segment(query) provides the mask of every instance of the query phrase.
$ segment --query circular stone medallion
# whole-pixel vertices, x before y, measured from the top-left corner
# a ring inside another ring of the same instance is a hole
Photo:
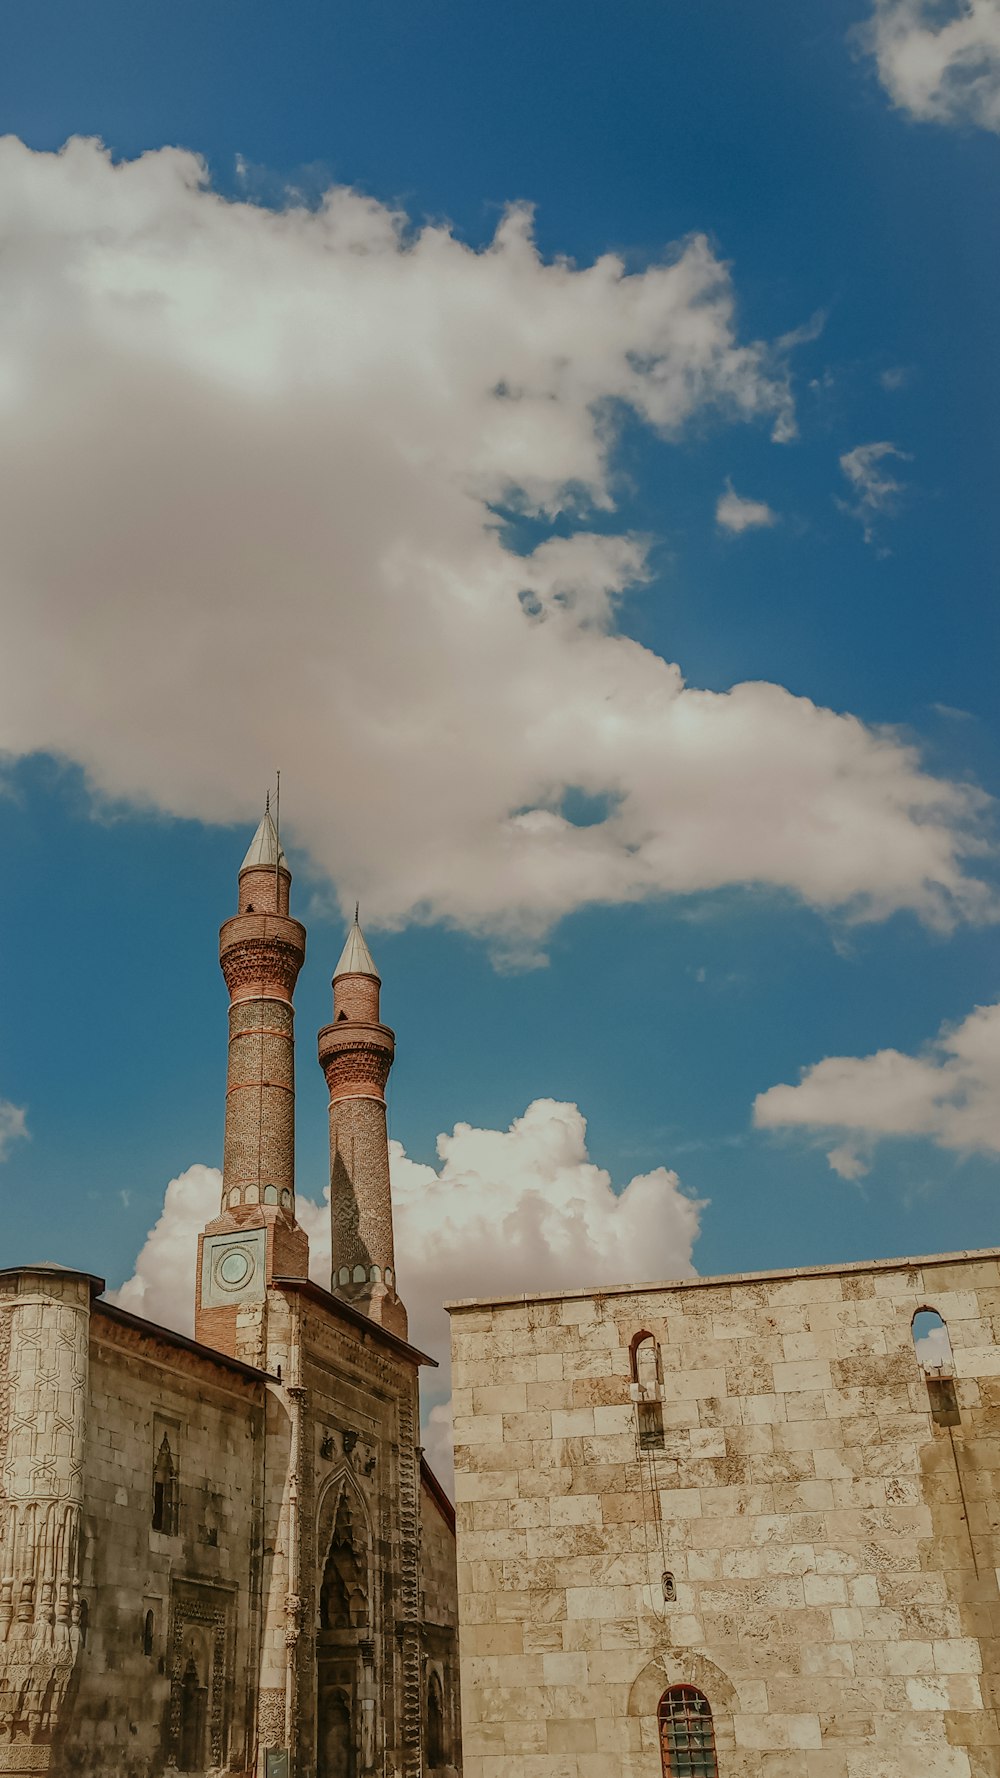
[[[252,1268],[249,1256],[242,1249],[233,1249],[226,1252],[218,1264],[217,1273],[220,1282],[232,1289],[237,1288],[245,1282]]]

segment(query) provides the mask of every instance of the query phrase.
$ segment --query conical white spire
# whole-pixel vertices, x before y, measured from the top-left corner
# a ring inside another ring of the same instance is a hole
[[[264,815],[251,842],[240,869],[257,868],[280,868],[288,870],[287,860],[273,820],[270,814],[268,793]]]
[[[333,976],[334,980],[345,974],[359,974],[373,977],[377,982],[381,980],[359,924],[359,907],[356,903],[355,917]]]

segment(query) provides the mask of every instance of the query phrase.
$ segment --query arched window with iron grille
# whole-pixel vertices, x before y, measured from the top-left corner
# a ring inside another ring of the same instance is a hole
[[[711,1707],[703,1693],[688,1685],[677,1685],[668,1689],[661,1698],[658,1712],[663,1778],[719,1778]]]

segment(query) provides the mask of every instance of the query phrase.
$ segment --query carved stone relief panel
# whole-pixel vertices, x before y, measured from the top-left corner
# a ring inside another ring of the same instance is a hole
[[[172,1582],[168,1669],[171,1683],[167,1760],[181,1771],[200,1771],[208,1766],[223,1767],[227,1759],[229,1723],[232,1711],[236,1588],[179,1578]]]

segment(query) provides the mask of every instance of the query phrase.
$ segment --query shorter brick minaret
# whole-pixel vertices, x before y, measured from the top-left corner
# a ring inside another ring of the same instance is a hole
[[[239,872],[238,912],[220,930],[220,962],[230,996],[228,1065],[221,1211],[200,1236],[196,1296],[196,1338],[234,1354],[260,1363],[266,1285],[275,1277],[308,1275],[308,1238],[296,1220],[294,1168],[294,988],[305,954],[305,928],[289,916],[290,873],[268,805]]]
[[[319,1057],[330,1091],[331,1209],[332,1227],[332,1291],[405,1339],[408,1319],[396,1292],[385,1090],[394,1055],[394,1032],[379,1021],[380,980],[360,927],[357,913],[333,977],[334,1022],[319,1032]]]

